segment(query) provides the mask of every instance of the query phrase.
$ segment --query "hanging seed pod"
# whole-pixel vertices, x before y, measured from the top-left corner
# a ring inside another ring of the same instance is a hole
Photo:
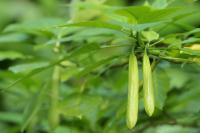
[[[145,110],[149,116],[153,116],[152,115],[154,111],[154,95],[153,86],[152,75],[150,63],[149,58],[146,52],[146,50],[145,50],[143,58],[143,83],[144,99],[144,104]]]
[[[136,56],[132,53],[129,58],[129,70],[128,83],[129,81],[128,86],[128,96],[127,113],[127,125],[129,129],[130,127],[130,129],[134,127],[137,121],[138,113],[138,95],[139,85],[139,81],[138,76],[139,78],[138,71],[138,67],[137,60]]]

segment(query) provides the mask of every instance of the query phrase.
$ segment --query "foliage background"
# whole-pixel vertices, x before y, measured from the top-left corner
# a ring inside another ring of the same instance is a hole
[[[130,45],[135,42],[125,35],[118,31],[114,30],[113,24],[107,28],[101,28],[103,24],[90,24],[89,28],[86,24],[78,24],[85,27],[75,27],[66,25],[73,22],[76,23],[89,20],[106,21],[122,19],[121,25],[128,26],[136,20],[129,16],[127,20],[111,13],[114,8],[135,5],[144,5],[144,0],[110,0],[106,1],[102,4],[103,0],[87,0],[82,3],[78,3],[78,0],[71,1],[63,0],[1,0],[0,3],[0,106],[0,133],[19,133],[24,128],[26,133],[44,133],[48,132],[61,133],[127,133],[131,132],[158,133],[196,133],[200,132],[200,66],[198,62],[192,63],[191,58],[199,59],[200,55],[199,51],[184,51],[184,55],[179,55],[180,50],[169,50],[166,57],[160,57],[161,60],[156,67],[154,71],[154,77],[156,100],[156,111],[153,117],[149,118],[144,111],[142,92],[140,93],[140,97],[139,117],[137,125],[134,129],[129,130],[126,126],[127,77],[128,55],[131,49]],[[200,24],[199,1],[191,0],[152,0],[148,3],[156,8],[175,7],[181,6],[183,9],[170,13],[183,12],[187,13],[177,16],[178,22],[162,28],[162,24],[157,24],[151,27],[160,34],[160,38],[165,38],[162,42],[162,47],[175,48],[180,48],[200,43]],[[159,22],[162,20],[168,20],[171,16],[154,16],[150,16],[143,7],[136,15],[140,18],[142,23]],[[56,69],[59,69],[61,82],[59,86],[55,78],[51,78],[56,74]],[[59,115],[59,124],[51,123],[51,110],[56,120]],[[141,66],[141,52],[138,53],[139,65]],[[125,47],[111,47],[114,45],[128,45]],[[149,57],[156,58],[153,54]],[[54,63],[62,59],[59,63]],[[146,17],[142,18],[146,13]]]

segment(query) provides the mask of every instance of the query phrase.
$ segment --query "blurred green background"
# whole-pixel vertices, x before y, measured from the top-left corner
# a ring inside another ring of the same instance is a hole
[[[51,61],[59,60],[61,56],[66,54],[80,46],[92,43],[98,43],[105,44],[110,40],[115,40],[111,43],[117,44],[121,43],[126,44],[127,40],[121,40],[117,38],[118,34],[112,31],[90,30],[85,31],[81,28],[71,28],[63,29],[56,28],[53,26],[74,22],[89,20],[94,20],[104,13],[98,10],[103,4],[108,6],[115,7],[138,5],[142,5],[146,2],[142,0],[85,0],[86,5],[76,4],[79,0],[1,0],[0,3],[0,98],[0,133],[20,133],[23,126],[27,127],[24,133],[127,133],[131,132],[142,133],[200,133],[200,66],[199,64],[182,64],[165,61],[160,63],[154,73],[155,77],[157,97],[156,100],[157,108],[154,116],[150,118],[145,114],[142,97],[140,101],[140,108],[137,125],[133,130],[129,130],[126,126],[126,119],[127,77],[127,59],[121,58],[112,62],[116,66],[105,66],[98,68],[98,70],[89,74],[90,70],[84,71],[84,77],[79,76],[75,78],[71,76],[78,71],[80,66],[86,66],[96,61],[103,56],[108,56],[126,52],[127,49],[103,50],[94,55],[92,53],[82,54],[69,60],[65,60],[60,66],[61,76],[61,83],[59,87],[60,96],[55,98],[51,93],[52,82],[51,78],[56,68],[44,69]],[[54,98],[58,103],[56,110],[59,110],[59,124],[55,127],[48,123],[48,111],[51,106],[49,103]],[[195,0],[168,0],[170,6],[185,6],[185,10],[189,10],[195,8],[200,8],[199,1]],[[190,18],[184,18],[188,25],[196,28],[200,28],[200,14],[195,14]],[[63,39],[59,48],[60,54],[55,53],[55,45],[61,37],[63,33]],[[149,0],[150,5],[156,1],[164,7],[167,0]],[[4,90],[14,82],[24,76],[22,81],[8,89]],[[33,76],[30,74],[38,73],[37,68],[41,68],[42,72]],[[200,39],[200,32],[196,32],[195,37]],[[171,34],[171,30],[161,33],[164,34]],[[182,30],[172,29],[173,33]],[[83,51],[90,48],[88,45]],[[89,40],[85,39],[85,33]],[[108,18],[101,17],[105,20]]]

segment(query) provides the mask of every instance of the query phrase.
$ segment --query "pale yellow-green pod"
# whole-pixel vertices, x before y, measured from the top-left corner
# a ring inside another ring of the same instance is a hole
[[[145,50],[143,58],[143,84],[144,100],[144,105],[146,113],[150,116],[152,116],[154,111],[155,106],[154,103],[154,90],[153,85],[152,74],[151,67],[148,55],[147,54]]]
[[[132,128],[136,125],[137,120],[138,116],[138,97],[139,83],[138,66],[137,59],[133,52],[129,58],[129,67],[128,84],[128,95],[127,112],[127,127],[131,129]]]

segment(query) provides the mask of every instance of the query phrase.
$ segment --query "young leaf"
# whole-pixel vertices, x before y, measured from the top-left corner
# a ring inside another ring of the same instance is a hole
[[[153,31],[143,31],[141,32],[145,39],[149,42],[151,42],[151,41],[159,39],[159,34]]]

